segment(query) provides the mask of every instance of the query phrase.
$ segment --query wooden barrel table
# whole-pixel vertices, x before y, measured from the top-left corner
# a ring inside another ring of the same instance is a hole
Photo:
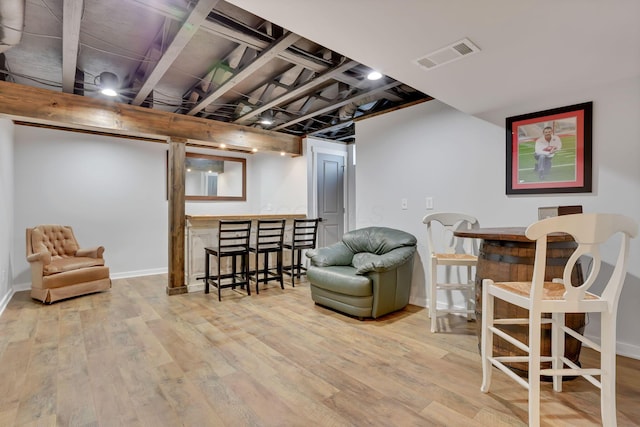
[[[475,289],[475,310],[477,326],[477,333],[479,344],[481,339],[482,299],[482,280],[486,278],[496,281],[532,281],[535,254],[535,242],[525,236],[526,227],[504,227],[500,228],[483,228],[472,230],[455,231],[455,236],[482,239],[476,268]],[[555,233],[548,236],[547,257],[545,280],[550,281],[555,278],[561,278],[567,261],[577,245],[569,234]],[[496,318],[528,318],[528,311],[499,299],[495,299],[494,309]],[[519,349],[498,336],[494,335],[494,354],[498,356],[520,356],[525,354]],[[565,334],[565,357],[579,365],[581,342],[570,336]],[[568,313],[565,319],[566,325],[580,334],[584,333],[585,313]],[[528,345],[528,325],[500,325],[504,330]],[[541,346],[541,356],[551,356],[551,335],[550,324],[542,325]],[[514,370],[525,374],[528,370],[528,363],[513,362],[506,364]],[[572,273],[572,283],[582,283],[582,271],[578,263]],[[550,368],[551,362],[544,362],[542,368]]]

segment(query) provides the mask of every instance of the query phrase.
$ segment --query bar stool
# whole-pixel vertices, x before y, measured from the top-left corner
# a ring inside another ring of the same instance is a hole
[[[295,286],[295,277],[300,278],[302,274],[306,274],[306,268],[302,266],[302,259],[301,255],[303,249],[314,249],[316,245],[317,233],[319,219],[294,219],[292,238],[290,242],[284,244],[284,248],[291,250],[291,265],[283,267],[283,272],[291,277],[292,286]]]
[[[250,295],[249,277],[249,248],[251,224],[251,220],[234,220],[232,221],[222,220],[219,222],[218,237],[218,245],[215,247],[205,247],[205,294],[209,294],[209,285],[215,286],[218,290],[218,300],[221,301],[221,289],[230,287],[234,289],[236,286],[247,287],[247,294]],[[231,271],[221,274],[221,268],[222,260],[227,257],[231,257],[232,265]],[[217,265],[217,276],[210,276],[210,256],[216,257]],[[241,257],[241,270],[237,271],[237,257]],[[227,283],[222,282],[226,279],[230,279]]]
[[[437,317],[439,313],[459,313],[466,314],[468,321],[475,310],[475,282],[472,270],[476,267],[478,251],[474,240],[458,238],[452,233],[456,230],[478,228],[480,222],[474,217],[463,213],[441,212],[428,215],[423,218],[423,222],[427,227],[427,239],[430,261],[430,275],[428,279],[428,289],[429,297],[428,302],[431,332],[435,333],[438,329]],[[460,291],[464,296],[465,308],[451,307],[451,302],[448,308],[438,308],[437,290]],[[438,266],[444,267],[446,275],[443,280],[438,280]],[[441,239],[436,240],[434,234],[434,224],[439,226],[439,230],[442,234]],[[461,269],[466,270],[466,275],[462,274]],[[454,272],[458,273],[456,278],[452,277]]]
[[[255,254],[255,271],[251,271],[253,276],[255,273],[256,290],[259,295],[259,282],[266,283],[273,280],[278,280],[282,289],[284,289],[283,274],[283,243],[285,219],[271,219],[269,220],[258,220],[255,245],[249,247],[249,251]],[[276,254],[276,267],[269,267],[269,256],[272,252]],[[263,265],[260,269],[259,258],[259,254],[263,254]],[[260,272],[262,272],[262,278],[260,278]]]

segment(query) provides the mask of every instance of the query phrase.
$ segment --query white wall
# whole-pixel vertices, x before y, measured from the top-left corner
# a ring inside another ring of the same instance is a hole
[[[534,196],[505,196],[505,128],[464,114],[436,100],[362,121],[357,123],[356,209],[356,226],[383,225],[405,230],[417,236],[419,257],[414,270],[412,302],[424,306],[426,302],[425,275],[427,271],[425,231],[421,221],[426,212],[425,197],[433,197],[435,211],[463,211],[476,216],[482,226],[526,226],[537,219],[537,207],[581,204],[586,212],[616,212],[630,216],[640,223],[640,127],[637,114],[640,109],[640,81],[627,80],[610,87],[595,89],[586,100],[594,100],[593,143],[594,193]],[[622,293],[618,322],[619,353],[640,357],[640,337],[635,330],[640,299],[640,241],[639,237],[632,242],[629,274]],[[571,100],[567,94],[558,101],[551,99],[545,109],[584,102],[583,93]],[[587,334],[599,327],[599,318],[590,316]],[[400,206],[401,197],[408,199],[408,210],[402,210]],[[606,262],[613,262],[612,254],[605,254]],[[527,111],[508,114],[517,115]]]
[[[257,153],[252,164],[252,172],[249,184],[256,189],[252,213],[272,215],[283,214],[307,214],[307,200],[306,159],[302,156],[297,157],[281,156],[276,153]]]
[[[86,247],[101,245],[105,247],[105,260],[110,269],[112,277],[118,277],[163,272],[167,271],[168,205],[166,197],[166,154],[167,146],[163,144],[23,126],[15,126],[15,210],[13,251],[15,258],[14,284],[30,286],[30,268],[25,259],[25,229],[39,224],[62,224],[72,226],[80,245]]]
[[[10,278],[13,276],[12,270],[13,258],[12,250],[13,234],[13,201],[14,197],[13,180],[13,156],[14,144],[13,140],[14,124],[9,120],[4,118],[0,118],[0,315],[13,294]]]
[[[168,205],[166,190],[166,155],[168,147],[164,144],[23,126],[15,126],[15,155],[2,156],[3,164],[2,176],[15,177],[15,182],[8,187],[15,190],[15,218],[9,229],[14,230],[11,251],[14,260],[13,283],[21,289],[28,289],[30,282],[29,266],[25,259],[25,241],[24,230],[28,227],[44,223],[58,223],[71,225],[81,246],[104,245],[106,262],[114,278],[166,272],[168,259]],[[187,202],[186,213],[196,215],[306,213],[306,163],[303,157],[291,158],[272,153],[260,153],[249,155],[211,150],[198,150],[189,148],[188,151],[247,158],[247,202]],[[4,166],[4,159],[14,158],[14,175]],[[12,122],[7,121],[7,139],[11,141]],[[3,150],[8,150],[8,144],[2,143]],[[0,141],[4,129],[0,126]]]
[[[229,201],[218,201],[214,202],[200,201],[187,201],[185,211],[187,215],[266,214],[290,214],[299,213],[306,214],[306,166],[304,156],[297,157],[281,156],[277,153],[257,153],[253,154],[231,153],[227,151],[194,149],[188,148],[188,152],[195,152],[232,157],[247,158],[247,202]]]
[[[344,197],[344,205],[346,210],[344,220],[344,227],[346,231],[350,230],[349,215],[349,208],[355,205],[355,195],[350,184],[353,180],[352,176],[354,172],[353,168],[349,166],[350,155],[346,144],[318,138],[308,137],[303,140],[303,149],[306,159],[306,180],[308,185],[307,202],[309,207],[308,214],[311,217],[318,217],[317,206],[317,186],[318,162],[317,158],[318,154],[330,154],[343,157],[345,165],[344,178],[345,185],[343,197]]]

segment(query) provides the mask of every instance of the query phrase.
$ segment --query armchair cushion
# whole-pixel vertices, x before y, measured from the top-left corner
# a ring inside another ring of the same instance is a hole
[[[354,253],[341,241],[329,246],[306,251],[306,256],[311,259],[311,265],[323,267],[336,265],[341,266],[347,266],[351,264]]]
[[[371,272],[385,272],[396,268],[404,263],[414,256],[415,250],[415,246],[410,246],[408,247],[400,247],[381,255],[366,252],[358,253],[353,256],[352,264],[356,269],[356,274],[365,274]]]
[[[44,266],[43,271],[44,276],[48,275],[90,267],[97,266],[104,266],[104,259],[100,258],[80,257],[58,257],[57,259],[53,259],[50,264]]]
[[[369,278],[356,274],[355,268],[348,266],[330,266],[321,268],[310,267],[307,273],[313,271],[314,284],[317,286],[332,292],[357,296],[368,296],[372,295],[372,288]]]

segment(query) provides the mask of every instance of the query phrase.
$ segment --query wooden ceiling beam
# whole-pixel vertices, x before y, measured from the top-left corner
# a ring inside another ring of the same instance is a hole
[[[301,138],[297,136],[173,113],[93,98],[57,92],[44,89],[0,81],[0,115],[27,122],[88,130],[120,135],[168,140],[172,138],[182,138],[187,140],[189,144],[219,148],[221,144],[226,144],[228,148],[249,152],[254,148],[262,152],[283,152],[294,156],[301,155]]]

